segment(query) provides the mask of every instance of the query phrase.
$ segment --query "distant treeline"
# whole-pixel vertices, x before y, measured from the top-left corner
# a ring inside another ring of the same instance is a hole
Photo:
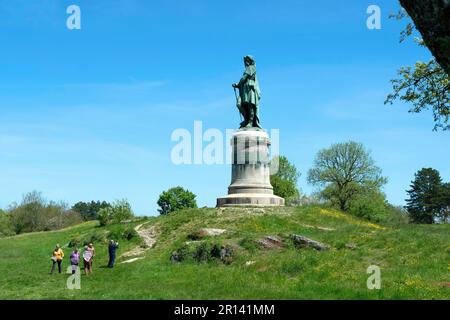
[[[56,230],[81,223],[82,222],[92,220],[98,220],[98,214],[101,209],[112,208],[111,204],[105,201],[78,202],[74,206],[70,207],[67,203],[61,202],[48,201],[43,197],[41,192],[34,191],[24,195],[21,203],[13,203],[5,210],[0,210],[0,236],[10,236],[23,233]]]

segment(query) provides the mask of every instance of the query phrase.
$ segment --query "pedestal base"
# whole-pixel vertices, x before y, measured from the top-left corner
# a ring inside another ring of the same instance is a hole
[[[270,163],[268,150],[270,145],[269,137],[265,131],[257,128],[241,129],[234,133],[231,141],[232,149],[232,175],[231,183],[228,189],[228,195],[221,197],[217,199],[217,207],[236,206],[284,206],[284,199],[273,194],[273,188],[270,183]]]
[[[273,195],[267,194],[245,193],[239,193],[237,194],[230,194],[226,196],[217,199],[217,207],[237,206],[241,206],[245,207],[246,206],[250,207],[259,206],[284,206],[285,202],[283,198]]]

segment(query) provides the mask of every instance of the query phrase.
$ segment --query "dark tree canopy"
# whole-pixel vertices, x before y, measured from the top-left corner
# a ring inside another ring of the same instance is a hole
[[[99,202],[101,201],[92,201],[90,202],[79,202],[72,206],[72,210],[73,210],[81,214],[81,215],[85,221],[93,220],[97,220],[98,218],[98,212],[102,209],[108,208],[112,205],[105,201]]]
[[[406,208],[411,219],[415,223],[431,224],[437,222],[437,219],[442,216],[443,208],[443,200],[442,196],[443,186],[440,174],[437,170],[430,168],[423,168],[416,173],[414,181],[412,181],[410,188],[407,192],[409,197],[406,201],[407,203]]]
[[[426,45],[430,50],[438,62],[448,75],[450,75],[450,1],[446,0],[400,0],[401,5],[408,13],[414,22],[415,26],[421,34]]]

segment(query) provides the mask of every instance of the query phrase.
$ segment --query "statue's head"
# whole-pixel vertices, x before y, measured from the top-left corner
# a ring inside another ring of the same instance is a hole
[[[254,58],[250,55],[246,55],[244,58],[244,63],[246,66],[249,65],[255,64],[255,62]]]

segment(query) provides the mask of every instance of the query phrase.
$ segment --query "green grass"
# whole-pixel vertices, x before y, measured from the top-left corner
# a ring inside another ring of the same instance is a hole
[[[187,210],[148,220],[146,227],[155,226],[159,236],[156,246],[145,253],[145,259],[128,264],[119,264],[125,259],[119,259],[115,269],[100,268],[108,262],[106,243],[95,243],[97,254],[92,277],[81,276],[81,290],[67,290],[66,285],[67,275],[49,275],[51,251],[56,243],[64,244],[75,237],[88,237],[93,234],[113,232],[118,233],[127,226],[118,225],[101,228],[94,221],[61,231],[30,234],[0,239],[0,299],[450,299],[450,288],[441,284],[449,282],[450,234],[450,225],[403,225],[385,227],[369,223],[337,211],[315,207],[265,209],[264,214],[258,209],[197,209]],[[198,263],[191,259],[178,263],[172,263],[169,258],[172,252],[188,241],[188,235],[202,227],[221,228],[228,230],[224,235],[204,240],[208,242],[234,246],[236,255],[230,266],[218,261]],[[293,233],[303,235],[330,245],[332,250],[320,252],[310,249],[297,249],[287,240],[285,248],[277,250],[265,250],[253,245],[252,240],[268,235],[276,235],[286,238]],[[366,268],[371,265],[377,265],[381,268],[382,290],[368,290]],[[139,245],[139,238],[128,241],[122,240],[118,255]],[[353,251],[344,247],[348,243],[354,243],[357,247]],[[246,261],[255,261],[252,265],[246,267]],[[335,230],[325,230],[314,227],[330,228]],[[133,226],[143,222],[135,221]],[[71,253],[67,247],[65,254]]]

